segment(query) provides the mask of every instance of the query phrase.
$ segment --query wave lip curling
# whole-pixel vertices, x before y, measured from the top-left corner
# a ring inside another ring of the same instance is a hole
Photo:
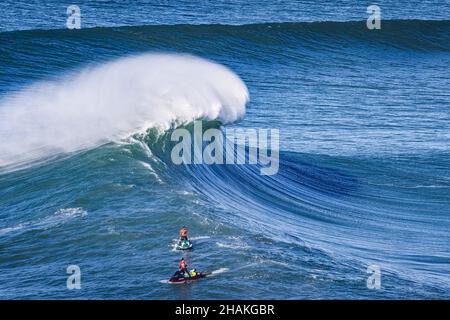
[[[84,69],[78,73],[64,76],[60,81],[46,82],[39,82],[16,94],[8,96],[0,101],[0,167],[33,160],[61,153],[66,153],[94,147],[110,141],[118,140],[153,127],[168,129],[171,125],[190,122],[201,118],[229,123],[244,117],[246,104],[249,100],[248,88],[237,75],[224,66],[194,56],[171,54],[146,54],[138,56],[123,58],[94,67]]]

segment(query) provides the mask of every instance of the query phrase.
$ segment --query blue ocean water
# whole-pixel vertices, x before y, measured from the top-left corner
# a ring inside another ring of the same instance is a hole
[[[447,1],[378,1],[382,14],[382,30],[367,30],[367,3],[347,1],[222,2],[162,1],[78,1],[82,17],[80,30],[65,29],[67,3],[56,1],[3,1],[0,10],[0,299],[55,299],[139,299],[423,299],[449,298],[450,278],[450,120],[450,7]],[[219,127],[280,129],[280,167],[277,175],[264,176],[252,165],[174,165],[170,160],[167,135],[154,132],[154,127],[172,120],[186,121],[200,116]],[[199,270],[215,271],[214,276],[189,285],[175,286],[166,283],[181,256]],[[196,249],[183,254],[172,249],[180,226],[188,225]],[[81,290],[67,290],[67,266],[78,265],[81,270]],[[381,289],[367,288],[368,265],[380,266]],[[244,117],[237,117],[247,89],[250,97]]]

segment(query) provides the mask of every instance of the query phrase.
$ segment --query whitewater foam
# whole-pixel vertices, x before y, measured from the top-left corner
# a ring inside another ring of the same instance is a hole
[[[156,180],[159,184],[163,184],[164,183],[156,172],[150,164],[146,162],[142,161],[138,161],[144,168],[148,170],[149,174],[156,178]]]
[[[201,240],[208,239],[211,237],[209,236],[197,236],[195,237],[190,237],[190,239],[194,241],[197,240]]]
[[[229,268],[222,268],[215,270],[211,272],[211,275],[221,274],[222,273],[229,271]]]
[[[167,129],[174,125],[182,124],[201,118],[212,120],[216,119],[224,123],[236,121],[245,114],[245,106],[249,98],[248,90],[240,78],[224,66],[192,56],[169,54],[146,54],[138,56],[124,58],[91,68],[87,68],[76,74],[67,75],[59,81],[37,83],[19,93],[7,96],[0,101],[0,167],[50,156],[61,153],[68,153],[94,147],[110,141],[120,140],[138,132],[144,132],[149,128]]]
[[[19,231],[20,232],[32,230],[45,230],[65,223],[69,221],[74,218],[80,217],[84,217],[88,214],[86,210],[79,208],[62,208],[57,210],[54,214],[32,221],[21,223],[12,227],[0,228],[0,236],[6,234]]]

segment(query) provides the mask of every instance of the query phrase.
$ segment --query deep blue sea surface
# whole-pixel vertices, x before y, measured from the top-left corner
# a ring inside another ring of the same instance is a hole
[[[134,1],[5,1],[0,2],[0,299],[138,299],[450,299],[450,5],[448,1],[377,1],[382,17],[380,30],[367,30],[367,1]],[[255,165],[174,165],[170,158],[169,139],[161,127],[175,123],[191,128],[190,122],[201,117],[207,125],[222,128],[280,129],[280,161],[278,174],[263,177]],[[214,276],[188,285],[170,285],[165,281],[174,273],[181,255],[197,270],[215,271]],[[195,249],[184,254],[173,249],[180,226],[188,225]],[[81,30],[65,29],[67,5],[76,4],[81,8]],[[81,290],[69,290],[66,286],[68,265],[78,265],[81,270]],[[368,265],[380,266],[381,289],[367,288]]]

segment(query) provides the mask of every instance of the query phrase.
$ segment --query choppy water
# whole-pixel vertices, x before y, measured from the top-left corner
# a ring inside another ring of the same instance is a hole
[[[324,3],[294,2],[233,2],[229,4],[181,2],[81,2],[82,30],[64,30],[66,4],[50,1],[33,4],[5,1],[0,8],[0,298],[123,298],[127,299],[306,298],[449,298],[450,273],[450,92],[450,11],[447,1],[379,3],[383,13],[382,30],[366,30],[366,5],[340,1]],[[157,135],[151,128],[189,122],[197,118],[222,121],[222,128],[274,128],[280,130],[280,167],[277,176],[261,176],[256,165],[176,166],[171,161],[167,135]],[[173,286],[164,282],[174,272],[181,254],[172,248],[180,226],[188,224],[196,249],[184,255],[190,265],[202,270],[219,271],[212,277],[187,286]],[[75,264],[82,269],[82,290],[66,289],[66,267]],[[368,264],[381,266],[381,290],[369,290],[366,285]]]

